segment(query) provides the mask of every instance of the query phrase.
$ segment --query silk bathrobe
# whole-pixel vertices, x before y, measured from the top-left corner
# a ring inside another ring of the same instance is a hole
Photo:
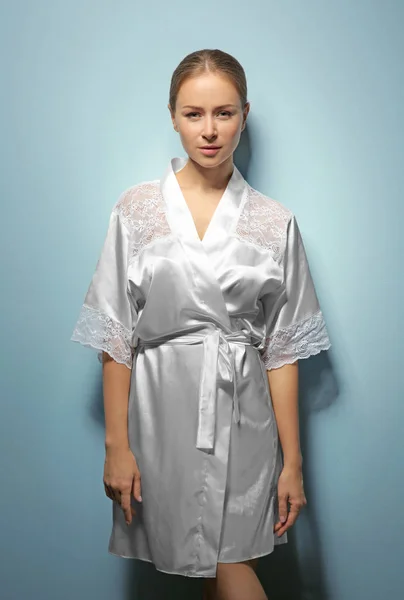
[[[266,371],[329,349],[330,341],[317,297],[296,218],[289,209],[251,187],[236,167],[201,242],[175,173],[186,165],[186,159],[174,158],[161,180],[142,182],[124,191],[113,207],[105,242],[71,339],[107,353],[131,370],[128,416],[129,444],[140,468],[143,503],[132,502],[137,514],[127,527],[121,507],[113,502],[113,526],[108,548],[112,554],[153,562],[159,571],[197,577],[215,577],[217,562],[237,562],[271,553],[275,545],[287,542],[286,532],[280,539],[272,531],[277,518],[277,481],[282,468],[282,455]]]

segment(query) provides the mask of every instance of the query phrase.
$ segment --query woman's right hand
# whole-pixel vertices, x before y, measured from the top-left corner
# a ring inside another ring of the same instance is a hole
[[[106,494],[111,500],[118,502],[121,506],[125,516],[126,523],[129,525],[132,520],[132,515],[137,514],[131,505],[131,496],[132,492],[138,502],[142,502],[141,493],[141,478],[137,463],[135,458],[129,447],[125,448],[115,447],[106,449],[106,454],[104,466],[104,476],[103,481]]]

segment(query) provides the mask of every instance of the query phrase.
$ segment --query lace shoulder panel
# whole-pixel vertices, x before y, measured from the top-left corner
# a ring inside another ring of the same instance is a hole
[[[293,213],[279,202],[267,196],[256,190],[247,184],[247,195],[236,227],[235,234],[241,239],[259,247],[270,250],[276,260],[281,261],[286,242],[287,227]]]
[[[113,211],[117,213],[131,234],[131,258],[138,255],[144,248],[155,240],[171,233],[166,216],[165,203],[160,190],[160,180],[152,180],[135,185],[129,188],[122,193],[114,207]]]

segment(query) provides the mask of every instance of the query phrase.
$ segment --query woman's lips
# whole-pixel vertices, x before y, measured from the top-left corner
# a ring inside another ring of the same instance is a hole
[[[204,155],[211,156],[217,154],[220,149],[220,147],[205,147],[200,148],[200,150]]]

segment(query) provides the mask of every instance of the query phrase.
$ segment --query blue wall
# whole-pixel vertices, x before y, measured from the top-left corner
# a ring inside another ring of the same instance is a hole
[[[403,368],[403,190],[404,83],[402,65],[404,4],[398,0],[305,0],[185,3],[174,0],[168,2],[16,0],[0,7],[3,90],[1,96],[1,256],[1,392],[0,595],[5,600],[143,600],[147,598],[194,597],[183,580],[168,579],[107,553],[112,509],[103,489],[103,425],[100,366],[94,353],[68,341],[101,248],[110,211],[122,190],[141,180],[159,177],[171,156],[183,154],[166,108],[171,71],[186,53],[204,47],[219,47],[235,55],[246,68],[252,107],[243,147],[252,150],[247,171],[249,183],[291,208],[298,217],[334,348],[302,365],[302,435],[307,503],[276,572],[290,564],[282,584],[294,581],[307,600],[376,600],[401,597],[404,583],[402,534],[404,385]],[[271,599],[276,600],[274,566],[274,556],[260,567]]]

